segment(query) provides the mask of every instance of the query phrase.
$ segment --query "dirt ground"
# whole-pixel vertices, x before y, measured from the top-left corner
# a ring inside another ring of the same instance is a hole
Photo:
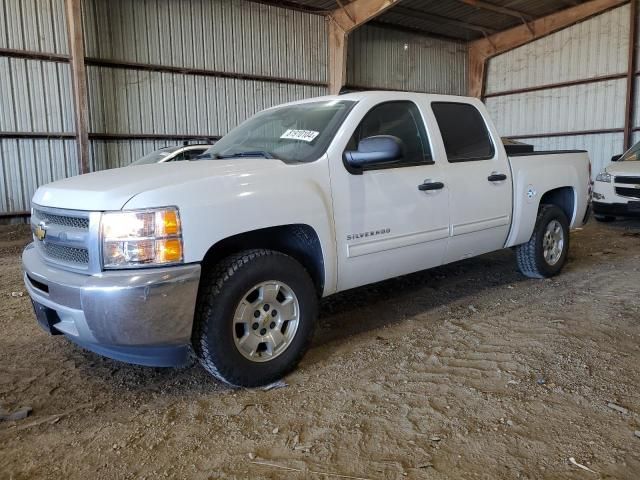
[[[80,479],[176,478],[213,479],[217,478],[498,479],[639,479],[640,471],[640,405],[640,222],[620,222],[610,225],[591,224],[573,234],[570,260],[562,275],[547,281],[526,280],[517,273],[512,252],[506,251],[351,291],[325,300],[316,341],[297,371],[287,378],[288,387],[270,390],[230,390],[211,381],[201,368],[157,369],[126,365],[86,352],[60,337],[48,337],[37,326],[22,286],[19,253],[28,239],[25,227],[0,226],[0,406],[8,410],[30,405],[34,412],[24,420],[0,422],[0,479],[53,478]],[[571,465],[570,458],[596,473]]]

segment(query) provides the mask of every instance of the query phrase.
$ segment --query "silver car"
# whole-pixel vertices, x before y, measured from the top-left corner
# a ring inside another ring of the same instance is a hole
[[[165,147],[152,152],[133,162],[131,165],[143,165],[147,164],[171,162],[177,161],[192,160],[199,156],[212,146],[212,144],[197,144],[193,145],[186,145]]]

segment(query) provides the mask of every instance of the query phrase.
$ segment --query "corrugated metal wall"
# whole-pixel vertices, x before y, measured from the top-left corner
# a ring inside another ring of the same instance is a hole
[[[0,56],[0,131],[16,133],[14,138],[0,138],[0,213],[27,211],[30,207],[30,200],[38,185],[56,180],[77,173],[75,143],[72,139],[59,138],[61,133],[69,134],[74,131],[69,64],[62,61],[48,61]],[[64,6],[64,0],[0,0],[0,48],[31,52],[66,55],[68,50]],[[41,138],[20,138],[29,135]]]
[[[326,23],[324,17],[241,0],[85,0],[85,35],[87,56],[142,63],[192,68],[326,82],[326,62],[327,56]]]
[[[326,87],[288,84],[245,79],[225,78],[165,72],[150,72],[133,68],[129,69],[89,66],[88,74],[91,132],[117,134],[155,134],[217,136],[222,135],[239,123],[256,112],[274,105],[298,99],[326,94]]]
[[[84,10],[90,105],[90,126],[92,134],[206,136],[220,136],[257,111],[283,102],[326,94],[327,48],[326,23],[324,17],[240,0],[168,0],[146,1],[116,0],[86,0]],[[124,165],[159,144],[134,139],[92,140],[92,155],[95,168],[107,168]],[[121,62],[129,65],[91,65],[93,59]],[[193,70],[185,72],[163,71],[163,67],[177,67]],[[151,69],[130,64],[154,65]],[[180,143],[174,140],[164,143]]]
[[[327,25],[324,17],[241,0],[83,0],[83,6],[90,112],[91,166],[93,170],[122,166],[150,151],[171,144],[181,143],[179,137],[220,136],[258,110],[287,101],[327,94]],[[27,59],[5,52],[0,55],[0,133],[0,213],[27,211],[36,186],[78,173],[70,70],[64,0],[0,0],[0,48],[29,53],[57,54],[53,60]]]
[[[0,213],[25,211],[30,209],[30,201],[38,186],[49,182],[78,174],[77,165],[76,144],[74,139],[0,139],[0,162],[2,166],[0,173],[0,184],[2,191],[0,198]]]
[[[354,31],[348,38],[347,85],[354,88],[369,88],[393,89],[434,93],[464,95],[467,90],[467,49],[464,43],[442,40],[376,26],[364,26]]]
[[[622,151],[626,93],[626,75],[628,60],[630,5],[625,5],[491,59],[487,69],[486,104],[502,136],[514,136],[539,148],[587,149],[591,157],[595,174],[608,163],[612,155]],[[520,92],[514,91],[583,80],[604,76],[616,76],[621,77],[597,82]],[[590,130],[619,130],[615,132],[590,133]]]
[[[17,50],[64,54],[68,53],[64,0],[0,0],[0,39],[0,48],[7,48]]]

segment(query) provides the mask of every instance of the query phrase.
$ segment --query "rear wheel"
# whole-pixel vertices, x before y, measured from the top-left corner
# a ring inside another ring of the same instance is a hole
[[[533,234],[528,242],[516,247],[516,256],[519,269],[523,275],[532,278],[547,278],[558,274],[566,262],[569,245],[569,229],[568,220],[563,210],[554,205],[542,205],[538,214]]]
[[[269,384],[293,370],[308,348],[313,335],[317,313],[317,296],[314,284],[304,267],[294,259],[276,251],[258,249],[244,251],[228,257],[205,274],[199,296],[192,340],[193,346],[202,366],[217,379],[232,386],[254,387]]]

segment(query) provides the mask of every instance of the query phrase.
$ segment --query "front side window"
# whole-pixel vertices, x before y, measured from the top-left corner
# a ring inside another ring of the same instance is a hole
[[[469,104],[450,102],[433,102],[431,106],[440,130],[449,162],[459,162],[492,159],[495,153],[494,146],[484,120],[477,108]]]
[[[356,102],[344,100],[330,100],[297,104],[275,108],[259,113],[232,130],[207,151],[201,158],[208,159],[252,157],[276,158],[288,163],[307,162],[316,160],[324,154],[338,129]]]
[[[357,150],[359,141],[372,136],[387,135],[394,136],[401,140],[403,148],[403,157],[401,161],[391,165],[397,167],[433,163],[426,130],[418,108],[413,102],[405,101],[394,101],[383,103],[372,108],[365,116],[355,131],[347,146],[347,150]]]

